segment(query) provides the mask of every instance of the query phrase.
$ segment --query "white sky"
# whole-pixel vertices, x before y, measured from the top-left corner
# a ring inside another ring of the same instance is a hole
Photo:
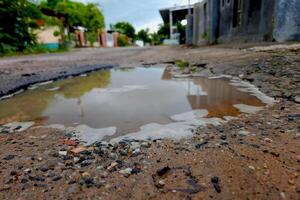
[[[163,23],[159,13],[159,9],[169,7],[176,5],[181,5],[188,4],[188,0],[77,0],[75,1],[87,2],[91,2],[99,4],[101,8],[104,13],[107,27],[111,24],[121,21],[127,21],[133,24],[137,30],[148,27],[152,31],[157,30],[158,24]],[[191,0],[191,4],[192,3],[198,2],[202,0]]]

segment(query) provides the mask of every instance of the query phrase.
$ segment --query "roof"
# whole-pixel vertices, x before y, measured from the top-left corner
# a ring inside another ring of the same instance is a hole
[[[160,14],[161,15],[164,22],[165,23],[169,23],[169,13],[172,12],[173,14],[173,23],[178,23],[176,22],[181,21],[185,19],[186,19],[186,15],[188,14],[188,11],[190,8],[193,14],[193,11],[194,5],[184,5],[182,6],[178,6],[172,7],[161,9],[159,10]]]

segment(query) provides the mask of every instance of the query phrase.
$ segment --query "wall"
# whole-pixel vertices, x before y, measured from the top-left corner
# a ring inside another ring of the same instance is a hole
[[[205,0],[203,1],[195,4],[194,7],[194,22],[193,41],[194,45],[203,45],[208,43],[208,35],[209,28],[208,23],[210,15],[208,13],[208,6],[207,6],[210,2],[209,0]]]
[[[219,0],[203,0],[203,1],[194,5],[194,24],[193,43],[196,45],[212,44],[217,42],[218,35],[219,31]]]
[[[54,34],[55,31],[59,31],[59,27],[46,27],[43,29],[38,31],[37,34],[38,43],[43,44],[58,44],[59,42],[60,37],[55,37]]]
[[[285,41],[300,40],[300,1],[298,0],[277,0],[276,8],[275,21],[274,37],[276,41],[282,42]]]
[[[273,32],[273,25],[272,23],[274,14],[275,0],[220,0],[220,7],[219,38],[219,42],[225,42],[234,41],[243,42],[266,41],[271,41]]]

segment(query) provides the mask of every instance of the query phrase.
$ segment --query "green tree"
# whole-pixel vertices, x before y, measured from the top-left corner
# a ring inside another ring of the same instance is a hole
[[[134,40],[136,35],[135,34],[135,29],[132,24],[131,24],[127,22],[120,22],[116,23],[117,24],[111,26],[111,28],[119,32],[120,33],[125,35],[130,38]]]
[[[0,53],[8,53],[14,51],[22,51],[31,46],[36,44],[36,36],[31,32],[32,28],[38,28],[37,19],[40,19],[42,15],[40,11],[35,4],[31,3],[26,0],[1,0],[0,3]]]
[[[184,44],[186,39],[186,26],[182,25],[181,22],[179,22],[175,25],[177,26],[177,31],[180,35],[179,41],[180,39],[180,44]]]
[[[149,29],[143,29],[139,31],[136,38],[143,41],[145,43],[150,43],[151,41],[149,33]]]
[[[170,28],[169,23],[163,23],[165,24],[161,24],[160,23],[159,28],[157,32],[158,35],[160,35],[160,37],[165,38],[163,39],[170,38]]]
[[[85,26],[88,30],[89,31],[96,33],[99,29],[101,29],[105,27],[104,17],[100,10],[98,8],[96,4],[89,3],[86,7],[86,19],[85,17],[86,22]]]
[[[151,44],[154,45],[160,45],[162,41],[162,40],[161,36],[157,33],[152,33],[151,35],[150,33]]]

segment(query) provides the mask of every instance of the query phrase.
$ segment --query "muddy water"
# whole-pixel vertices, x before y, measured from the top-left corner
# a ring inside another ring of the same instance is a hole
[[[225,116],[236,116],[240,114],[241,110],[236,105],[244,105],[261,107],[266,105],[256,97],[233,86],[225,78],[211,79],[200,77],[190,78],[172,79],[171,75],[163,68],[135,68],[113,69],[96,72],[92,73],[87,76],[77,77],[35,87],[10,99],[0,101],[0,125],[12,121],[35,121],[42,125],[55,124],[63,124],[69,126],[73,126],[77,124],[84,124],[93,128],[117,127],[116,135],[120,135],[139,131],[140,127],[151,123],[166,124],[174,122],[172,116],[188,112],[195,110],[204,109],[208,111],[207,118],[217,117],[222,119]]]

